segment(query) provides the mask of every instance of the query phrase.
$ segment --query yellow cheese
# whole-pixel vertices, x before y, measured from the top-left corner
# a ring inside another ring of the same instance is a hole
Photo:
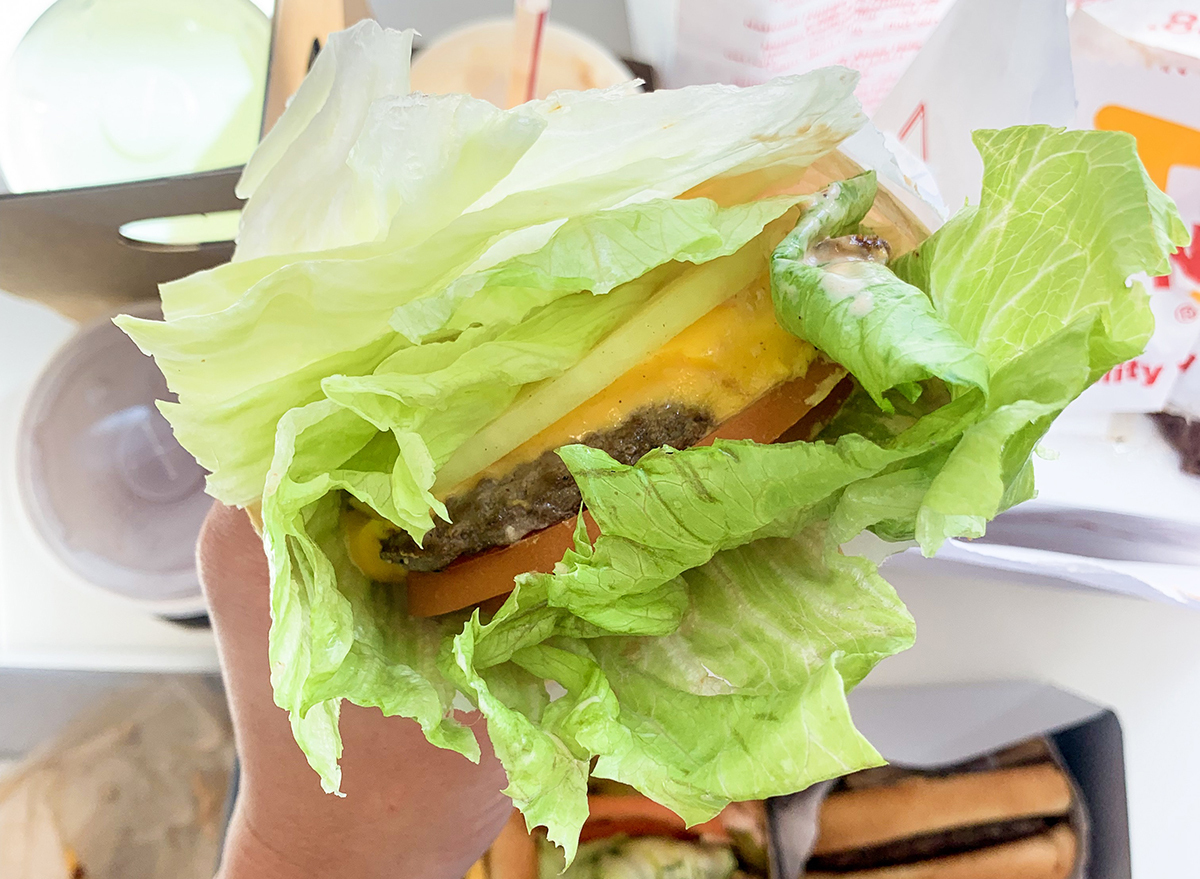
[[[499,477],[521,463],[535,459],[544,452],[577,441],[592,432],[617,426],[632,412],[644,406],[667,401],[707,408],[717,424],[740,412],[776,385],[804,374],[817,355],[813,346],[782,329],[776,320],[766,275],[759,282],[711,310],[631,371],[456,490],[461,490],[484,476]]]

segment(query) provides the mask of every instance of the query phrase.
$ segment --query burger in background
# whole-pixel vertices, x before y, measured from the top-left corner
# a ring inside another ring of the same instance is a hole
[[[565,871],[561,852],[538,830],[528,833],[520,816],[516,811],[488,853],[474,866],[464,879],[550,879],[560,875],[565,879],[767,879],[771,875],[766,804],[760,801],[729,804],[716,818],[689,828],[673,812],[625,785],[593,779],[589,793],[589,817],[584,826],[576,859]]]

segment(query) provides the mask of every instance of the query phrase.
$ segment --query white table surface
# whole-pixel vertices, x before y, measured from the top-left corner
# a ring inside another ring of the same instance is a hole
[[[1200,613],[1132,598],[1007,582],[971,568],[934,563],[894,572],[891,578],[918,621],[918,644],[911,651],[883,662],[865,686],[1006,679],[1033,679],[1054,684],[1116,709],[1124,728],[1132,852],[1136,879],[1193,875],[1193,859],[1186,844],[1200,820]],[[213,670],[217,664],[209,632],[185,630],[151,617],[76,580],[50,557],[19,510],[13,484],[13,439],[20,402],[31,379],[51,352],[73,330],[69,323],[43,309],[0,294],[0,666],[125,670]]]

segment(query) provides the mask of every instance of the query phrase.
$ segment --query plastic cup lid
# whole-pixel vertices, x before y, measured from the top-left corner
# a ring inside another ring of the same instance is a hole
[[[466,93],[502,106],[507,90],[512,41],[513,19],[509,17],[472,22],[446,34],[414,56],[411,71],[412,91],[434,94]],[[535,97],[544,98],[554,90],[604,88],[633,80],[635,74],[608,49],[583,33],[550,21],[544,30],[535,85]]]
[[[58,557],[80,577],[108,591],[145,603],[168,615],[193,613],[203,606],[194,559],[196,540],[212,500],[204,494],[204,471],[177,441],[154,401],[175,399],[154,363],[107,318],[85,326],[55,354],[32,389],[23,414],[17,449],[21,498],[36,530]],[[162,318],[158,302],[138,303],[124,312],[147,318]]]

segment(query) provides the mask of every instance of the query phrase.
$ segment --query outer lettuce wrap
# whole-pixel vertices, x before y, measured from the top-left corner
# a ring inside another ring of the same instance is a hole
[[[708,86],[648,94],[566,92],[504,112],[470,97],[408,94],[407,55],[411,37],[366,22],[332,38],[292,104],[246,168],[240,190],[249,197],[234,262],[163,286],[164,323],[122,318],[118,323],[158,362],[179,402],[162,406],[179,439],[210,472],[208,491],[227,504],[259,505],[272,575],[270,660],[276,701],[290,713],[296,738],[328,792],[339,789],[338,711],[344,700],[417,720],[431,743],[478,759],[477,740],[451,713],[464,698],[482,712],[517,806],[572,858],[587,809],[587,775],[625,781],[693,823],[709,819],[730,801],[781,794],[882,761],[852,723],[845,696],[879,660],[912,644],[914,622],[873,563],[839,548],[865,530],[933,552],[948,538],[982,535],[987,519],[1034,494],[1030,456],[1054,416],[1110,367],[1140,352],[1153,329],[1145,291],[1132,275],[1166,273],[1168,255],[1187,238],[1173,205],[1147,179],[1128,135],[1031,127],[975,133],[986,171],[981,196],[916,248],[887,263],[825,259],[820,242],[869,227],[877,183],[868,173],[807,195],[793,184],[863,123],[851,71],[833,68],[744,89]],[[446,511],[434,486],[471,457],[472,439],[545,383],[565,375],[604,339],[643,318],[649,302],[685,310],[695,301],[656,299],[673,279],[688,277],[690,297],[723,297],[729,269],[780,227],[792,231],[756,257],[769,272],[778,322],[850,370],[858,389],[816,441],[760,445],[746,440],[651,453],[629,467],[586,445],[559,450],[601,532],[592,542],[584,530],[553,572],[522,574],[499,612],[410,618],[403,586],[371,580],[351,561],[341,521],[349,499],[419,540]]]

